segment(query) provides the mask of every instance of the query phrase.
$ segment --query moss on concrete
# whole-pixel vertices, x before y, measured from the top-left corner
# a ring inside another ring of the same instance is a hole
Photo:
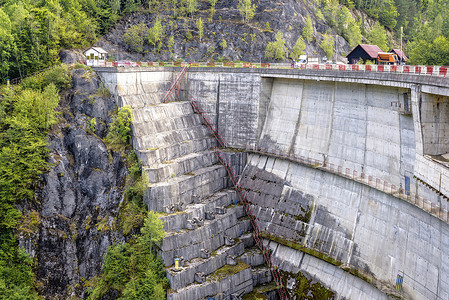
[[[294,276],[296,281],[295,287],[293,291],[294,297],[296,300],[314,299],[326,300],[335,299],[335,293],[324,286],[321,283],[308,278],[308,277],[300,272]]]
[[[337,266],[341,266],[343,264],[342,263],[316,250],[309,248],[306,247],[301,244],[276,236],[270,234],[265,232],[261,232],[261,236],[268,239],[297,250],[301,251],[318,258],[332,264]]]
[[[231,266],[233,265],[226,265],[224,266],[207,276],[207,280],[210,281],[219,281],[224,278],[238,273],[241,271],[250,267],[249,265],[239,260],[237,264],[238,265]]]

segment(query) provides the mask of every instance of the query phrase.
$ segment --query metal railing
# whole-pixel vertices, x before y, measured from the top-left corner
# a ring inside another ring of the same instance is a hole
[[[222,135],[220,133],[217,128],[214,124],[208,117],[197,101],[196,101],[194,97],[191,97],[191,102],[190,102],[195,112],[199,114],[204,123],[209,129],[217,140],[220,146],[224,148],[226,147],[226,141]]]
[[[272,259],[271,250],[263,244],[263,239],[261,236],[261,232],[259,224],[251,206],[247,199],[245,193],[239,184],[232,165],[222,152],[215,146],[214,153],[217,158],[225,167],[229,175],[242,204],[253,228],[253,237],[256,244],[262,252],[265,260],[270,269],[274,279],[279,289],[279,295],[282,300],[288,299],[288,295],[283,284],[279,269]],[[195,112],[199,114],[204,123],[210,130],[217,140],[221,147],[226,147],[226,142],[214,124],[210,120],[197,101],[192,96],[191,100],[191,104]]]
[[[267,147],[246,145],[242,148],[247,151],[269,156],[273,156],[292,161],[314,168],[326,171],[355,181],[371,187],[398,198],[418,207],[426,212],[443,221],[449,224],[449,211],[438,205],[418,195],[406,190],[401,187],[379,178],[343,166],[330,163],[326,163],[323,161],[299,155],[286,153],[280,150],[273,150]]]
[[[275,263],[271,255],[271,251],[268,247],[264,245],[258,220],[255,215],[251,205],[247,199],[246,195],[244,191],[238,183],[238,179],[234,172],[234,168],[229,161],[225,156],[222,151],[215,147],[214,152],[218,160],[225,166],[233,184],[248,217],[249,217],[253,230],[252,234],[256,244],[262,252],[262,253],[267,264],[270,269],[274,279],[279,289],[279,294],[281,299],[288,299],[288,295],[283,284],[280,272],[278,267]]]
[[[162,101],[164,103],[168,101],[174,93],[176,98],[177,98],[179,102],[180,98],[179,88],[181,81],[187,72],[190,67],[190,64],[186,64],[182,69],[175,79],[171,84],[169,88],[164,95]]]
[[[421,65],[417,66],[405,65],[369,65],[347,64],[301,64],[297,65],[288,63],[263,63],[241,62],[165,62],[131,62],[125,65],[121,65],[116,62],[104,62],[103,64],[95,65],[99,67],[118,67],[122,66],[126,67],[182,67],[190,64],[193,67],[212,67],[235,68],[259,68],[282,69],[324,70],[333,71],[348,71],[371,72],[409,74],[430,76],[449,77],[449,66],[427,66]]]

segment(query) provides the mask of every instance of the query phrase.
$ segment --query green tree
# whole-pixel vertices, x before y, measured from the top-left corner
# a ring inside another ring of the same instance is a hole
[[[123,37],[123,41],[127,44],[130,50],[136,52],[140,53],[144,53],[144,42],[145,34],[146,34],[148,30],[147,26],[143,23],[138,24],[140,25],[131,25],[130,27],[125,33]]]
[[[8,15],[0,8],[0,42],[1,40],[0,47],[0,83],[2,82],[1,78],[8,78],[9,71],[13,62],[12,60],[13,56],[13,50],[15,46],[14,39],[11,30],[11,22]]]
[[[346,40],[347,40],[352,48],[356,46],[362,42],[362,37],[360,28],[358,24],[354,22],[350,22],[346,31],[345,32],[344,36]]]
[[[36,76],[27,78],[19,85],[14,87],[14,89],[6,88],[0,90],[0,227],[0,295],[5,299],[39,299],[33,287],[35,281],[32,270],[32,260],[23,250],[18,248],[18,242],[14,232],[20,233],[20,224],[27,215],[23,215],[17,208],[19,205],[23,207],[35,201],[35,191],[38,187],[42,174],[48,170],[47,153],[47,133],[49,128],[57,122],[55,111],[59,101],[59,87],[68,87],[71,80],[69,71],[66,66],[57,66]],[[35,222],[39,225],[39,218]]]
[[[109,248],[105,254],[102,272],[97,281],[93,281],[89,290],[89,299],[100,299],[110,290],[116,290],[119,294],[121,299],[165,299],[168,282],[165,276],[165,270],[161,259],[156,257],[156,250],[165,234],[163,230],[163,223],[155,212],[149,212],[147,217],[141,230],[141,235],[129,243],[121,244],[117,244]]]
[[[186,2],[186,9],[187,11],[193,19],[193,17],[195,12],[198,11],[198,0],[185,0]]]
[[[271,24],[267,21],[265,25],[264,31],[269,32],[271,31],[270,25]]]
[[[164,34],[164,29],[162,25],[160,16],[157,16],[157,17],[153,26],[153,27],[148,30],[146,36],[148,42],[155,48],[156,44],[161,41]]]
[[[276,34],[275,41],[267,44],[265,52],[265,57],[267,58],[271,58],[279,60],[281,59],[285,59],[285,47],[284,49],[285,41],[283,35],[281,31],[278,31]]]
[[[398,13],[395,4],[394,0],[383,0],[382,7],[381,5],[379,16],[379,21],[385,26],[391,29],[392,29],[396,26],[397,22]]]
[[[255,4],[252,4],[252,0],[239,0],[238,3],[238,7],[237,5],[238,10],[242,17],[244,22],[245,23],[249,22],[253,18],[255,14],[256,6]]]
[[[297,40],[293,48],[293,50],[291,54],[291,58],[295,61],[296,61],[299,59],[300,55],[303,55],[306,47],[304,40],[302,36],[300,36]]]
[[[196,22],[196,26],[198,30],[198,34],[200,41],[202,40],[204,33],[204,24],[201,18],[199,18]]]
[[[311,42],[313,38],[313,28],[312,21],[310,15],[308,15],[306,19],[306,21],[305,25],[303,29],[302,35],[307,42]]]
[[[325,52],[328,59],[332,59],[332,58],[334,55],[334,37],[331,35],[327,33],[323,36],[323,39],[320,44],[321,49]]]
[[[124,106],[119,109],[116,116],[114,116],[111,124],[110,125],[108,134],[106,138],[107,143],[114,145],[126,145],[131,137],[131,129],[132,115],[132,111],[130,106]]]
[[[222,49],[226,49],[227,47],[227,41],[223,38],[220,44],[220,45]]]
[[[211,10],[210,14],[210,18],[212,19],[214,15],[215,11],[216,3],[217,5],[218,0],[209,0],[209,4],[211,5],[210,11]]]
[[[385,30],[383,26],[378,22],[376,22],[374,27],[372,29],[369,36],[369,39],[371,43],[377,45],[383,51],[388,51],[387,39],[387,35]]]

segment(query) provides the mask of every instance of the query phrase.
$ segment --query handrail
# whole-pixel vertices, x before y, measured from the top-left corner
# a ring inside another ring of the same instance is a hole
[[[202,67],[245,68],[293,69],[314,70],[341,71],[376,72],[386,73],[411,74],[425,76],[449,77],[449,66],[400,65],[368,65],[346,64],[301,64],[297,65],[285,63],[262,63],[240,62],[193,62],[189,63],[179,62],[133,62],[135,63],[130,63],[128,67],[168,67],[173,66],[178,67],[187,64],[193,67]],[[93,61],[87,61],[88,66],[89,65],[100,67],[117,67],[117,63],[111,62],[96,63]]]
[[[440,205],[438,205],[410,191],[407,191],[401,187],[379,178],[346,167],[341,165],[336,165],[332,163],[326,163],[320,160],[295,154],[285,153],[280,150],[273,151],[272,149],[258,145],[254,146],[250,145],[246,145],[242,147],[244,150],[258,154],[277,157],[282,159],[286,159],[303,165],[311,167],[344,177],[368,186],[375,189],[403,200],[419,208],[444,222],[449,223],[449,211]]]
[[[272,273],[274,279],[278,287],[281,300],[286,300],[289,298],[282,281],[281,275],[277,266],[274,262],[271,255],[271,250],[263,244],[263,239],[261,236],[261,230],[257,219],[244,191],[238,183],[238,179],[231,164],[219,149],[215,146],[214,153],[217,158],[225,167],[229,175],[242,204],[243,204],[246,213],[250,220],[253,230],[253,237],[256,244],[262,252],[264,258]],[[209,129],[215,137],[221,147],[226,147],[226,142],[214,124],[210,120],[204,111],[194,97],[191,97],[191,105],[195,112],[199,114],[204,123]]]
[[[233,184],[247,215],[249,216],[251,224],[253,228],[253,237],[257,245],[261,250],[265,260],[267,264],[270,268],[274,279],[279,288],[280,299],[288,299],[288,295],[282,282],[282,278],[278,267],[275,263],[271,255],[271,251],[268,247],[263,244],[263,239],[260,234],[261,232],[260,227],[258,221],[248,200],[243,190],[238,182],[237,176],[235,174],[232,166],[228,159],[224,155],[221,150],[216,147],[215,146],[214,153],[221,164],[225,166]]]
[[[176,95],[177,94],[179,101],[179,86],[182,79],[185,75],[190,67],[190,64],[186,64],[182,69],[175,79],[171,84],[169,88],[164,95],[162,101],[160,101],[164,103],[168,101],[173,93],[174,91]]]
[[[204,111],[194,97],[191,97],[191,102],[192,107],[196,113],[198,113],[205,124],[210,130],[217,140],[220,146],[224,148],[225,146],[226,148],[226,142],[224,138],[220,133],[214,123],[210,121],[210,120]]]

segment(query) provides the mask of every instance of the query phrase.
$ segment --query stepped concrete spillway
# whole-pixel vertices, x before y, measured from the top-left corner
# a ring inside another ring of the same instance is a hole
[[[301,271],[317,279],[339,296],[350,299],[387,299],[393,296],[405,299],[449,299],[449,231],[447,198],[449,194],[449,138],[449,79],[440,77],[343,71],[201,68],[191,68],[181,86],[181,99],[187,100],[193,95],[216,125],[233,151],[226,152],[240,175],[240,184],[246,191],[267,243],[286,278]],[[133,107],[133,145],[151,182],[145,197],[148,207],[167,214],[163,217],[168,234],[162,245],[162,253],[171,287],[168,299],[200,299],[213,296],[217,299],[231,299],[271,280],[260,253],[255,249],[250,235],[251,227],[231,185],[224,167],[219,164],[210,149],[217,143],[186,101],[163,104],[159,100],[180,68],[131,69],[97,68],[105,83],[118,98],[120,104]],[[173,266],[175,258],[184,261],[181,271],[175,272]]]

